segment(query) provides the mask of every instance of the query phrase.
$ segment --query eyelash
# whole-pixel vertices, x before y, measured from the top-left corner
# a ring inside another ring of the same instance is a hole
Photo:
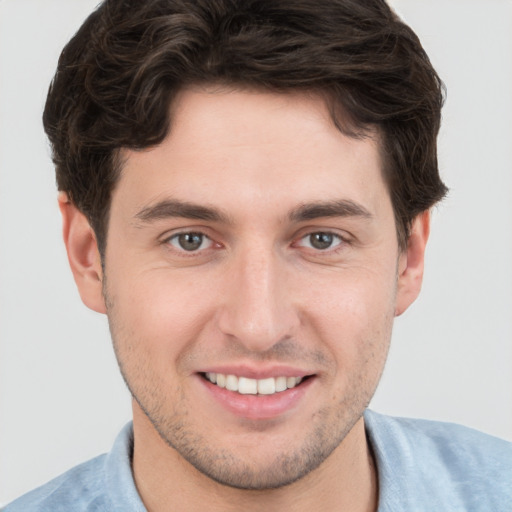
[[[176,233],[164,239],[162,243],[168,246],[171,246],[174,251],[185,257],[191,256],[192,257],[211,249],[216,245],[221,248],[223,246],[217,243],[211,238],[203,232],[190,230]],[[306,233],[299,238],[298,241],[293,243],[292,246],[304,247],[318,254],[335,254],[344,248],[349,242],[346,238],[336,233],[329,231],[324,231],[320,230]],[[309,240],[311,245],[311,237],[316,235],[331,237],[333,241],[329,246],[322,249],[304,245],[302,241]],[[196,249],[188,250],[181,246],[179,240],[182,236],[201,237],[201,243]],[[201,248],[206,241],[210,242],[208,247]],[[176,240],[176,245],[172,243]]]
[[[327,247],[323,249],[316,247],[311,247],[311,245],[308,248],[316,252],[323,253],[335,253],[341,249],[348,243],[346,239],[340,235],[329,231],[315,231],[306,234],[299,239],[297,245],[305,247],[300,243],[309,239],[310,243],[311,244],[312,237],[317,236],[329,237],[332,239],[332,243]],[[334,241],[337,240],[337,243]]]
[[[184,255],[188,255],[192,256],[199,253],[200,251],[204,251],[210,249],[211,247],[203,248],[200,247],[207,241],[210,241],[211,246],[216,243],[213,240],[205,234],[199,231],[188,231],[184,232],[180,232],[166,238],[163,242],[165,244],[170,245],[178,252]],[[184,236],[197,237],[201,237],[201,241],[200,245],[197,249],[189,250],[185,249],[184,246],[180,247],[172,243],[175,239],[179,245],[179,239]]]

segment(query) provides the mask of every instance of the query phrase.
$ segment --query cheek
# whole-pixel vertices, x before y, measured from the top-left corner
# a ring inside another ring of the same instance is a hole
[[[307,308],[304,313],[309,319],[309,323],[323,341],[337,363],[339,371],[349,370],[355,364],[372,364],[381,365],[387,353],[394,315],[396,287],[396,280],[393,274],[360,269],[356,272],[345,272],[333,275],[306,300]]]
[[[316,276],[316,280],[310,279],[310,282],[315,282],[316,286],[308,286],[302,281],[301,288],[310,290],[305,304],[331,320],[329,323],[339,321],[357,324],[367,322],[371,324],[388,315],[390,311],[394,311],[397,283],[396,270],[393,265],[379,267],[378,265],[369,265],[336,270],[322,276]]]
[[[207,286],[201,284],[201,280],[177,275],[165,269],[154,269],[138,273],[117,271],[107,277],[107,293],[110,304],[109,319],[113,336],[120,352],[153,360],[154,367],[165,371],[166,365],[184,356],[186,352],[192,350],[201,331],[212,316],[211,295]]]

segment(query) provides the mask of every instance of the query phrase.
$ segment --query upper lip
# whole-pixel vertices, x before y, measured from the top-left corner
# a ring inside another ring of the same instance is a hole
[[[315,372],[310,371],[291,366],[283,365],[274,365],[262,367],[256,367],[253,365],[218,365],[206,367],[200,370],[198,373],[218,373],[228,375],[234,375],[238,377],[245,377],[253,379],[261,379],[283,377],[303,377],[314,374]]]

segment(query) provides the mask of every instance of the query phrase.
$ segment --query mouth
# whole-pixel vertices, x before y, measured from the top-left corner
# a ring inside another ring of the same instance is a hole
[[[261,379],[256,379],[228,374],[207,372],[202,374],[203,378],[218,387],[244,395],[273,395],[295,388],[312,376],[289,376],[291,377],[284,376],[272,377]]]
[[[304,404],[310,404],[314,393],[308,393],[317,380],[318,374],[308,374],[300,370],[289,367],[260,370],[239,367],[237,371],[228,367],[224,369],[218,368],[216,372],[205,369],[197,374],[199,381],[203,383],[208,396],[214,399],[213,403],[219,404],[230,413],[243,420],[260,421],[274,420],[278,418],[286,418],[294,411],[304,411]],[[219,413],[216,409],[217,418]]]

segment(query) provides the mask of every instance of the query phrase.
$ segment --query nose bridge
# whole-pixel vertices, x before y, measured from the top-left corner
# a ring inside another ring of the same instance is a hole
[[[286,282],[286,272],[282,259],[273,248],[256,242],[251,244],[246,244],[244,248],[239,250],[231,266],[230,273],[226,278],[230,283],[227,289],[228,294],[219,321],[221,330],[227,335],[233,337],[251,351],[263,351],[267,350],[280,341],[292,335],[297,319]]]

